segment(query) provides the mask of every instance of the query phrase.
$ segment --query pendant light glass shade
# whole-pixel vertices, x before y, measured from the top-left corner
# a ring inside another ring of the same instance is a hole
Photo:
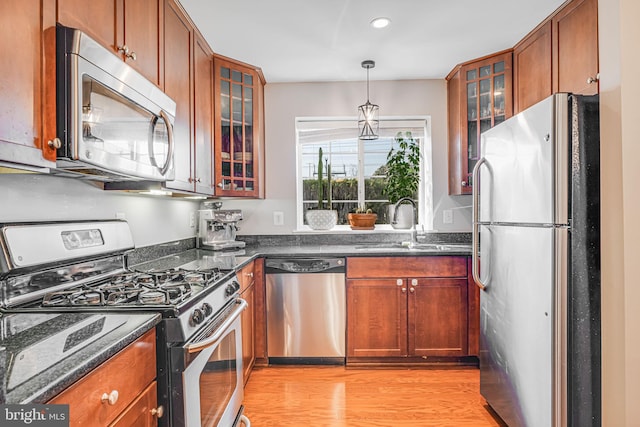
[[[367,99],[366,103],[358,107],[358,121],[359,139],[364,140],[373,140],[378,138],[379,134],[379,121],[378,117],[379,109],[378,105],[370,103],[369,98],[369,69],[375,67],[375,62],[371,60],[366,60],[361,63],[363,68],[367,69]]]

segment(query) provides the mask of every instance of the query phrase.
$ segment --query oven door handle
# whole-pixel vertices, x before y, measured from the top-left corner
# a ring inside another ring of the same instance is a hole
[[[200,351],[207,347],[214,345],[223,335],[240,315],[248,306],[248,304],[243,298],[238,298],[235,303],[238,305],[230,315],[225,320],[211,336],[201,341],[187,345],[186,349],[189,354],[195,353]]]

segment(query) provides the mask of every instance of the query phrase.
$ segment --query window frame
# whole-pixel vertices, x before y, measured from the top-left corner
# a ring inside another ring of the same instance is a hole
[[[418,227],[427,231],[433,230],[434,215],[433,210],[433,183],[431,121],[431,116],[388,116],[380,118],[380,129],[397,127],[388,125],[406,122],[415,122],[411,127],[423,127],[425,136],[420,138],[421,159],[420,164],[420,182],[418,191],[420,196],[417,204],[418,212]],[[300,128],[299,124],[317,122],[333,122],[343,124],[345,129],[352,127],[357,138],[357,117],[295,117],[296,176],[296,227],[294,232],[311,233],[352,232],[356,233],[387,232],[404,232],[408,230],[395,229],[389,224],[376,224],[375,229],[370,231],[353,230],[347,225],[336,225],[332,229],[324,231],[312,230],[309,226],[304,224],[302,165],[302,144],[300,140]],[[358,203],[364,199],[364,185],[360,185],[364,176],[363,159],[363,148],[366,141],[358,140]]]

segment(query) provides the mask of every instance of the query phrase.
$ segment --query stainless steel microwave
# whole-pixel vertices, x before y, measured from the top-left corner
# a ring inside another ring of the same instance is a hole
[[[71,176],[80,176],[99,181],[166,181],[174,179],[173,155],[174,151],[173,128],[176,111],[176,103],[156,86],[111,52],[79,30],[58,25],[56,32],[56,64],[57,150],[56,173]]]

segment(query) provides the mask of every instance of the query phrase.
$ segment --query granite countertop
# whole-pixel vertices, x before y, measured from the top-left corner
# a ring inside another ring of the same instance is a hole
[[[148,313],[116,312],[64,313],[23,312],[19,313],[0,313],[0,403],[6,404],[37,403],[45,403],[131,343],[155,326],[161,319],[160,314]]]

